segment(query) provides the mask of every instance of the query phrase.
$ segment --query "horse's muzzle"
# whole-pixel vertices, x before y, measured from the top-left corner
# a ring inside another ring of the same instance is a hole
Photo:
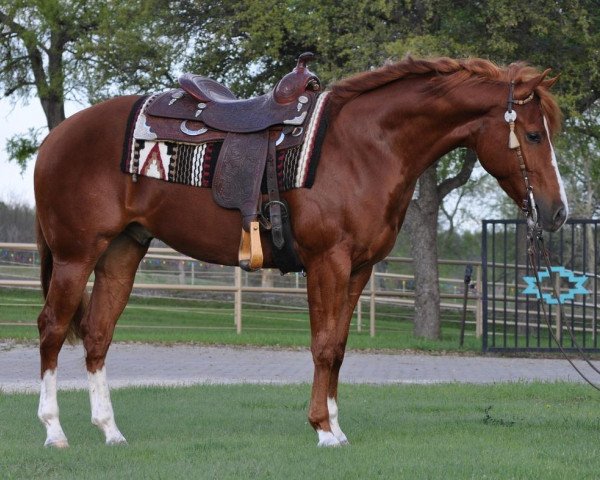
[[[543,208],[545,207],[543,203],[538,202],[538,211],[540,220],[540,224],[543,229],[550,232],[554,232],[560,229],[566,221],[568,216],[568,209],[565,205],[561,203],[550,208]]]

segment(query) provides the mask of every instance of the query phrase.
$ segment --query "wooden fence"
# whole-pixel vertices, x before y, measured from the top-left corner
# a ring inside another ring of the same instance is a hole
[[[243,305],[243,295],[249,293],[299,295],[306,295],[305,279],[299,274],[287,276],[287,286],[252,285],[249,278],[257,274],[248,274],[237,267],[224,267],[218,282],[203,280],[202,267],[203,263],[179,253],[169,248],[151,247],[141,263],[145,265],[140,271],[152,271],[147,265],[177,263],[177,269],[166,271],[178,280],[172,283],[140,281],[136,278],[134,290],[210,292],[234,294],[234,320],[237,332],[242,333]],[[369,283],[363,292],[356,310],[358,331],[362,331],[364,324],[364,306],[368,304],[369,335],[374,336],[376,332],[377,304],[384,305],[414,306],[414,276],[410,274],[382,272],[377,266],[373,272]],[[0,243],[0,287],[41,288],[39,280],[34,278],[38,275],[37,258],[37,249],[35,244]],[[476,336],[481,336],[482,328],[481,279],[481,269],[480,262],[449,260],[439,260],[439,264],[463,267],[468,263],[476,267],[472,287],[469,291],[467,310],[475,314]],[[465,284],[463,278],[451,278],[440,278],[440,284],[444,285],[446,291],[441,292],[441,309],[462,311]],[[411,258],[397,257],[388,257],[384,262],[388,266],[395,264],[408,265],[412,263]],[[13,269],[22,268],[27,278],[19,278],[21,274],[7,274],[1,267],[11,264]],[[396,288],[386,287],[390,283],[394,283]],[[89,281],[88,287],[93,286],[93,281]],[[9,261],[16,257],[17,261]]]

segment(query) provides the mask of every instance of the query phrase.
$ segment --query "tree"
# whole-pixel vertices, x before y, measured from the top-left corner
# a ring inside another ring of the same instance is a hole
[[[419,16],[409,3],[383,0],[342,0],[334,2],[323,2],[319,0],[236,0],[229,2],[212,2],[208,5],[191,3],[184,16],[190,20],[191,45],[193,50],[201,51],[202,55],[190,57],[186,65],[188,69],[197,71],[225,82],[241,96],[265,91],[293,67],[299,54],[309,50],[317,54],[314,68],[325,85],[344,76],[381,65],[390,55],[387,48],[389,42],[402,37],[414,28]]]
[[[5,203],[0,201],[0,238],[4,242],[24,242],[29,243],[35,241],[35,232],[34,223],[35,213],[33,209],[27,205],[16,202]]]
[[[585,150],[584,160],[580,168],[575,161],[569,166],[580,172],[582,178],[593,179],[584,186],[595,185],[592,165],[599,164],[598,149],[589,148],[594,139],[590,137],[589,114],[600,97],[600,14],[595,1],[589,0],[568,2],[557,0],[536,0],[526,3],[517,3],[506,0],[489,0],[481,2],[446,2],[436,0],[422,3],[434,7],[427,27],[389,44],[389,50],[399,55],[410,52],[420,55],[478,56],[491,58],[500,64],[524,59],[543,68],[553,66],[563,74],[563,81],[559,82],[558,91],[560,101],[566,114],[566,125],[572,142],[574,133],[579,140],[571,144],[579,146],[579,153]],[[416,287],[423,289],[416,292],[415,311],[415,334],[431,338],[439,338],[439,296],[437,277],[437,256],[428,253],[437,247],[437,224],[432,220],[440,209],[436,201],[435,172],[427,171],[419,182],[419,188],[426,187],[424,192],[419,191],[419,199],[412,202],[407,213],[407,227],[420,230],[408,237],[419,241],[412,244],[412,251],[415,256]],[[573,126],[586,127],[578,136]],[[598,114],[592,116],[597,122]]]
[[[569,77],[559,89],[570,119],[572,112],[580,112],[592,103],[598,91],[598,13],[593,0],[533,0],[522,5],[508,0],[487,0],[480,2],[429,0],[416,0],[408,2],[376,1],[359,1],[321,2],[314,0],[276,2],[272,0],[240,0],[233,2],[218,2],[210,6],[212,21],[202,20],[194,32],[195,44],[204,54],[187,64],[226,82],[239,93],[247,95],[265,90],[294,65],[294,60],[301,51],[312,50],[318,55],[315,68],[325,84],[346,75],[382,64],[388,57],[397,58],[409,53],[421,56],[484,56],[503,64],[525,59],[541,67],[552,65]],[[438,190],[459,171],[468,177],[473,167],[464,160],[454,164],[454,169],[428,170],[420,181],[420,197],[413,202],[407,214],[407,229],[411,224],[421,232],[410,237],[419,239],[420,251],[435,253],[415,262],[415,275],[426,280],[416,283],[437,285],[435,245],[441,200]],[[433,316],[416,314],[416,325],[425,320],[428,326],[415,325],[415,332],[434,338],[439,334],[439,305],[439,296],[432,294],[417,295],[417,312],[432,312]],[[203,15],[186,15],[191,19],[206,18],[206,7]]]
[[[456,159],[455,167],[459,166],[458,172],[452,176],[448,176],[438,184],[439,161],[426,170],[418,180],[418,189],[415,197],[410,203],[405,220],[404,228],[408,231],[411,242],[411,252],[414,263],[415,281],[415,302],[414,331],[415,335],[439,340],[441,334],[440,323],[440,297],[439,284],[437,238],[439,213],[444,199],[450,192],[465,184],[469,179],[477,159],[474,151],[466,150],[460,155],[447,155],[446,161]]]
[[[135,93],[148,91],[152,87],[174,84],[170,75],[171,62],[179,45],[169,26],[175,24],[168,19],[174,15],[167,2],[134,0],[126,2],[107,2],[100,0],[0,0],[0,87],[5,95],[17,101],[37,97],[41,103],[49,129],[56,127],[65,117],[65,103],[67,99],[94,102],[118,91]],[[38,138],[33,132],[9,141],[9,154],[23,165],[37,146]]]

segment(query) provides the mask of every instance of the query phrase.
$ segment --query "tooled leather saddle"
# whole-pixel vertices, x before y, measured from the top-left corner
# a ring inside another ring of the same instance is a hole
[[[307,68],[307,63],[315,57],[308,51],[299,56],[296,67],[279,81],[273,90],[263,95],[248,99],[239,99],[225,86],[211,79],[199,75],[185,74],[178,80],[181,88],[160,94],[150,100],[145,111],[148,140],[165,139],[191,143],[223,139],[212,183],[213,198],[218,205],[230,209],[238,209],[242,216],[242,231],[239,252],[239,265],[249,271],[261,268],[263,260],[259,223],[262,180],[265,173],[269,200],[266,206],[274,247],[279,250],[291,248],[290,234],[284,231],[287,209],[279,197],[275,160],[276,148],[291,147],[302,143],[305,131],[305,124],[310,117],[320,88],[320,80]]]

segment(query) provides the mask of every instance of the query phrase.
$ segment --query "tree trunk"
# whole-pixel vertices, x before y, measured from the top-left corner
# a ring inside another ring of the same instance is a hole
[[[414,335],[431,339],[441,339],[440,312],[440,300],[437,245],[437,236],[438,216],[440,201],[437,190],[437,164],[433,164],[419,179],[419,198],[411,201],[406,217],[405,224],[408,229],[411,240],[411,253],[414,261],[415,291]]]
[[[465,150],[463,164],[456,176],[447,178],[437,185],[437,162],[427,169],[419,179],[418,188],[418,197],[410,202],[405,221],[405,226],[408,230],[411,244],[411,251],[414,262],[415,286],[415,302],[414,335],[431,339],[441,339],[440,301],[437,242],[438,215],[443,200],[451,191],[465,184],[469,179],[477,158],[473,151]]]
[[[45,114],[49,130],[51,130],[64,120],[65,118],[64,102],[54,97],[46,97],[41,99],[41,103]]]

